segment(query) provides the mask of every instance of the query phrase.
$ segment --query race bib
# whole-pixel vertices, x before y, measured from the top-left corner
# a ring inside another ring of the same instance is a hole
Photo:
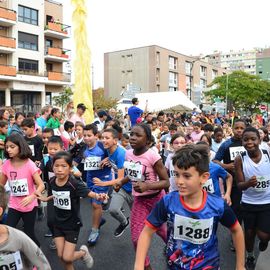
[[[207,180],[202,187],[204,190],[210,193],[214,193],[215,189],[214,191],[214,187],[213,183],[212,178],[211,178]]]
[[[17,252],[5,254],[1,253],[3,254],[0,253],[0,270],[23,270],[23,264],[21,258],[20,251],[17,251]]]
[[[98,157],[93,156],[85,158],[84,166],[84,170],[98,170],[102,169],[100,167],[101,157]]]
[[[49,179],[50,179],[55,176],[54,172],[48,172],[48,175]]]
[[[9,181],[10,185],[11,191],[12,196],[16,196],[17,197],[21,196],[25,196],[29,195],[28,184],[26,177],[25,179],[21,179],[11,180]]]
[[[203,244],[207,242],[210,238],[212,234],[213,226],[213,217],[209,219],[195,219],[178,215],[176,213],[174,221],[174,239],[182,240],[190,242],[194,244]]]
[[[35,152],[34,145],[29,145],[30,150],[31,148],[32,156],[35,156]]]
[[[144,180],[142,176],[142,170],[143,166],[141,164],[127,161],[125,161],[124,164],[125,175],[131,180],[134,181],[142,181]]]
[[[270,175],[265,175],[267,176],[258,176],[256,177],[257,181],[257,184],[255,188],[254,186],[254,190],[258,192],[264,192],[269,188],[270,184]]]
[[[67,210],[71,210],[71,206],[70,191],[56,191],[52,190],[53,198],[54,202],[54,206],[60,209]]]
[[[61,136],[61,133],[58,128],[54,128],[56,129],[53,129],[55,137],[56,136]]]
[[[245,152],[245,148],[242,146],[238,146],[236,147],[229,147],[230,157],[231,161],[233,161],[236,157],[237,156],[240,154]]]

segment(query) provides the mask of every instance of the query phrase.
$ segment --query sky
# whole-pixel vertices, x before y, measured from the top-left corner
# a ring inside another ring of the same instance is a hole
[[[270,0],[264,0],[149,0],[86,0],[88,16],[87,22],[88,34],[88,42],[91,52],[92,64],[94,68],[94,88],[102,87],[104,83],[104,53],[114,51],[144,46],[157,45],[187,55],[209,54],[216,50],[223,51],[246,49],[251,49],[255,47],[266,47],[270,46],[269,20]],[[64,7],[64,23],[73,26],[71,17],[73,10],[71,0],[62,0]],[[75,57],[73,38],[65,41],[65,47],[73,50],[71,57]]]

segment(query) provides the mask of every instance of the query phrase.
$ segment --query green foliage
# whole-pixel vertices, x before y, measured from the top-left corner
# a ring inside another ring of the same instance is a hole
[[[116,109],[117,104],[118,100],[113,98],[105,97],[104,90],[103,88],[99,88],[95,90],[93,90],[93,106],[98,109],[102,109],[107,110],[111,108],[115,108]]]
[[[72,99],[72,97],[73,93],[71,88],[69,87],[65,87],[61,93],[57,96],[55,96],[53,97],[53,101],[55,105],[60,107],[63,113],[64,110],[64,108]]]
[[[204,93],[209,98],[212,103],[214,103],[215,99],[218,98],[225,102],[227,92],[227,97],[232,103],[233,107],[237,110],[242,110],[249,111],[252,113],[258,110],[259,105],[265,102],[268,103],[270,102],[270,82],[263,80],[258,76],[249,74],[245,72],[241,71],[235,71],[230,74],[216,77],[213,81],[208,87],[216,88]]]

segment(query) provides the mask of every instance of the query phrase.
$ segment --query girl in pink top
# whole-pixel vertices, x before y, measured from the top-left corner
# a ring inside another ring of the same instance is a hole
[[[5,139],[5,157],[7,158],[2,167],[2,173],[0,177],[0,184],[5,185],[7,181],[10,187],[10,194],[9,209],[7,219],[7,225],[15,228],[21,218],[24,223],[24,231],[38,246],[39,243],[35,236],[34,229],[37,207],[37,195],[40,195],[44,188],[43,182],[40,176],[40,172],[35,163],[31,161],[32,152],[25,140],[21,135],[14,133]]]
[[[132,192],[134,197],[134,201],[131,213],[131,231],[132,241],[135,248],[136,249],[138,238],[144,226],[144,222],[154,206],[162,197],[166,193],[163,191],[169,187],[169,182],[167,173],[162,161],[161,157],[149,148],[151,140],[151,130],[148,124],[140,123],[133,127],[130,134],[130,144],[133,149],[126,151],[126,160],[124,164],[125,172],[126,177],[117,183],[117,189],[130,180],[132,183]],[[166,231],[166,227],[161,227],[158,233],[165,243],[167,239]],[[149,257],[147,257],[145,263],[145,269],[151,269]]]

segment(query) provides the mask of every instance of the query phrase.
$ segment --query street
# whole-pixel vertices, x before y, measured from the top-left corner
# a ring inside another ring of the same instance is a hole
[[[113,237],[113,231],[118,225],[116,221],[112,218],[108,212],[103,213],[107,221],[101,229],[101,234],[98,243],[93,247],[88,247],[94,259],[94,265],[93,270],[132,270],[135,256],[130,236],[130,231],[128,228],[121,237],[117,238]],[[235,253],[231,252],[229,248],[230,239],[228,230],[220,225],[218,230],[219,244],[221,256],[221,270],[230,270],[235,269]],[[46,218],[42,221],[37,221],[36,226],[36,233],[41,243],[41,247],[50,262],[52,269],[62,270],[63,268],[57,257],[56,252],[51,250],[48,248],[51,238],[45,238],[44,235],[47,230],[46,223]],[[155,235],[153,239],[150,252],[151,263],[153,270],[166,270],[166,265],[165,258],[163,254],[164,244],[160,238]],[[88,199],[81,199],[81,210],[82,220],[84,225],[81,230],[79,240],[77,247],[79,248],[81,244],[86,244],[90,230],[91,209]],[[82,261],[77,261],[75,264],[75,269],[85,269],[84,265]],[[125,209],[125,213],[129,213],[129,209]]]

